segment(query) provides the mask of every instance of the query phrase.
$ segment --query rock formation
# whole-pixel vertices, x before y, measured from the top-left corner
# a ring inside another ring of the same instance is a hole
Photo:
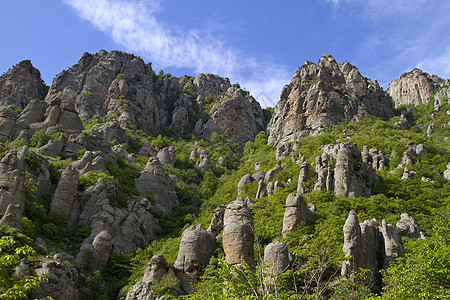
[[[432,97],[440,103],[444,97],[449,98],[450,94],[450,80],[444,80],[436,76],[424,72],[419,69],[415,69],[410,72],[404,74],[399,78],[392,81],[389,85],[387,92],[393,99],[396,107],[403,104],[411,105],[415,106],[428,103]]]
[[[450,161],[447,165],[447,167],[443,174],[444,178],[448,181],[450,181]]]
[[[310,179],[310,167],[309,163],[302,163],[302,166],[301,164],[299,174],[298,178],[298,182],[297,193],[305,193],[306,191],[303,185],[305,183]]]
[[[223,241],[223,246],[225,254],[226,263],[240,267],[244,260],[252,270],[255,268],[254,255],[253,251],[254,233],[253,217],[250,210],[242,199],[237,199],[229,204],[226,208],[224,216]]]
[[[217,235],[222,231],[224,224],[224,220],[225,206],[221,205],[220,206],[216,208],[214,212],[212,217],[211,222],[207,230]]]
[[[178,203],[178,199],[174,187],[166,169],[161,164],[157,158],[150,158],[140,176],[135,183],[136,188],[141,194],[145,196],[150,193],[156,202],[156,208],[164,213],[168,213]]]
[[[237,188],[238,190],[238,195],[240,195],[243,190],[244,186],[252,182],[253,180],[251,174],[246,174],[239,180]]]
[[[34,68],[30,60],[23,60],[3,75],[0,78],[0,106],[16,105],[17,107],[24,108],[31,99],[38,99],[40,100],[44,98],[48,89],[41,78],[40,72],[35,68]]]
[[[276,276],[286,271],[290,264],[290,255],[288,247],[284,242],[274,241],[266,246],[264,253],[264,263],[266,267],[265,271],[264,271],[267,275],[272,276]],[[273,282],[275,278],[271,278]]]
[[[282,230],[283,238],[286,237],[287,233],[294,231],[297,226],[303,222],[305,224],[310,222],[314,219],[315,207],[313,204],[308,207],[306,201],[300,193],[295,194],[290,194],[287,198],[285,208],[286,206],[283,222],[283,228]]]
[[[316,135],[325,130],[329,126],[337,125],[344,119],[351,121],[361,121],[367,114],[383,118],[388,118],[394,115],[390,100],[387,93],[383,91],[379,84],[361,76],[357,68],[346,62],[338,64],[330,55],[326,54],[319,61],[318,65],[308,62],[296,71],[291,83],[285,86],[282,91],[279,102],[275,108],[274,113],[267,127],[269,142],[277,144],[296,140],[311,135]]]
[[[382,153],[375,148],[370,149],[364,148],[363,153],[359,152],[355,145],[348,142],[334,145],[323,145],[320,149],[324,151],[322,156],[316,157],[316,172],[317,180],[313,190],[329,190],[334,192],[334,194],[346,197],[367,197],[371,196],[371,188],[377,183],[378,179],[375,170],[382,168],[387,164],[387,160]],[[334,170],[328,162],[330,160],[337,161]]]
[[[403,247],[399,232],[394,226],[387,224],[384,219],[378,226],[376,220],[366,220],[362,223],[359,223],[358,218],[355,211],[350,211],[349,215],[346,221],[343,229],[344,233],[344,244],[343,251],[345,255],[351,257],[351,260],[343,262],[341,272],[342,276],[349,277],[353,272],[357,272],[360,269],[369,269],[374,275],[377,271],[379,266],[386,269],[392,261],[399,257],[404,255]],[[407,219],[405,213],[399,223],[401,230],[404,230],[405,224],[410,222],[409,215]],[[377,255],[377,253],[382,253],[382,256]],[[371,281],[375,280],[373,275]],[[382,257],[382,261],[378,260]]]
[[[404,214],[401,214],[401,219],[400,221],[396,223],[396,227],[398,230],[401,236],[404,236],[410,238],[420,238],[424,240],[425,236],[416,222],[410,215],[406,213],[402,213]]]

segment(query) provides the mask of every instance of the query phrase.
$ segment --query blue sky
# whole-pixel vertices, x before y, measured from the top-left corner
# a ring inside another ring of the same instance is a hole
[[[265,106],[274,106],[278,100],[281,88],[290,81],[296,69],[308,60],[316,63],[324,53],[329,53],[338,61],[348,61],[359,68],[362,75],[378,81],[385,89],[391,80],[416,67],[444,78],[450,78],[450,0],[299,0],[246,2],[233,0],[224,1],[210,0],[177,1],[171,0],[3,0],[0,12],[1,53],[0,74],[21,60],[30,59],[35,67],[39,69],[45,82],[50,85],[55,75],[76,63],[84,52],[96,52],[101,49],[126,51],[138,55],[147,62],[151,62],[157,73],[161,69],[176,76],[187,74],[195,76],[200,73],[214,73],[239,83],[248,90]]]

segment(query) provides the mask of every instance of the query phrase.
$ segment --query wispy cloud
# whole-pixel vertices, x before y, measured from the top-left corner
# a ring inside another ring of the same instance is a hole
[[[164,68],[170,67],[191,69],[196,73],[214,73],[240,82],[242,86],[246,86],[254,96],[264,94],[268,96],[268,103],[261,103],[267,106],[276,105],[282,86],[290,81],[286,67],[274,64],[259,62],[251,57],[247,57],[234,48],[213,37],[207,32],[177,28],[157,18],[156,13],[164,4],[158,0],[135,1],[129,0],[97,0],[93,1],[77,0],[62,0],[74,9],[80,17],[88,21],[100,30],[110,34],[114,41],[130,51],[140,55],[156,64]],[[277,80],[269,74],[278,73]]]
[[[393,79],[393,76],[397,76],[416,67],[445,78],[450,78],[450,37],[448,33],[450,22],[448,15],[450,8],[450,1],[440,0],[433,1],[422,0],[324,0],[332,4],[337,15],[349,12],[360,14],[360,23],[370,22],[369,31],[367,31],[365,40],[358,45],[358,61],[375,60],[378,64],[373,64],[371,69],[383,86]]]

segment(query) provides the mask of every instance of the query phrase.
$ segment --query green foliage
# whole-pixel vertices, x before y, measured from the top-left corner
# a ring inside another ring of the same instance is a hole
[[[14,110],[14,113],[15,111],[18,115],[19,114],[21,113],[23,109],[22,108],[17,106],[18,105],[13,104],[9,106]]]
[[[27,294],[38,286],[39,286],[40,282],[45,279],[44,277],[34,276],[13,275],[15,268],[19,266],[22,259],[26,259],[32,264],[35,259],[36,254],[33,248],[31,247],[32,241],[29,237],[19,233],[7,226],[0,226],[0,299],[28,299]]]
[[[118,206],[123,208],[127,206],[128,200],[129,198],[134,196],[139,195],[139,193],[134,186],[135,180],[139,177],[140,173],[137,169],[127,163],[119,157],[117,156],[118,166],[108,163],[107,168],[113,179],[119,189],[119,193],[117,198],[117,202]]]
[[[29,142],[30,147],[36,147],[38,148],[43,146],[46,145],[51,138],[50,135],[46,134],[44,130],[40,130],[36,132],[35,132],[30,139]]]
[[[447,211],[445,215],[437,216],[433,230],[434,235],[423,240],[411,241],[404,246],[408,252],[404,258],[398,258],[395,263],[385,272],[384,281],[386,285],[384,289],[383,299],[446,299],[450,298],[450,219]]]
[[[126,75],[122,73],[118,73],[116,76],[116,80],[122,80],[126,79]]]
[[[163,296],[168,297],[173,296],[177,296],[177,292],[180,281],[179,280],[173,273],[169,273],[163,277],[160,281],[153,284],[152,287],[152,291],[154,292],[154,296],[158,298]]]
[[[98,172],[88,171],[84,176],[81,172],[79,175],[79,182],[78,189],[80,190],[84,190],[93,185],[101,178],[105,179],[107,182],[111,182],[113,183],[115,182],[114,177],[113,177],[101,172]]]

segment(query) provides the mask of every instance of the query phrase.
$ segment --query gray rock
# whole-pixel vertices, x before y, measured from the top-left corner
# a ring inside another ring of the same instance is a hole
[[[27,104],[30,98],[37,99],[42,99],[45,95],[45,85],[38,70],[32,65],[30,60],[23,60],[3,75],[0,78],[0,105],[15,105],[23,109]]]
[[[210,111],[211,116],[206,123],[198,123],[195,130],[198,134],[209,138],[214,131],[218,134],[239,144],[243,147],[247,141],[253,140],[258,133],[264,129],[264,124],[262,110],[259,104],[248,92],[243,90],[237,85],[233,85],[222,95],[218,97]]]
[[[21,232],[22,230],[22,221],[23,209],[22,205],[18,203],[19,204],[9,204],[6,209],[6,211],[3,215],[3,216],[0,220],[0,225],[5,225],[10,227],[16,230]]]
[[[254,255],[253,251],[254,233],[253,217],[250,210],[242,199],[237,199],[229,204],[226,208],[224,216],[223,242],[223,246],[225,254],[225,259],[227,263],[232,265],[241,266],[242,261],[245,261],[252,270],[255,268]]]
[[[197,227],[191,226],[183,232],[178,254],[177,258],[174,264],[175,267],[185,273],[196,276],[200,277],[204,268],[208,265],[210,259],[215,249],[216,239],[215,235],[212,233],[201,229],[201,225]]]
[[[307,223],[311,222],[314,218],[315,206],[308,207],[306,201],[301,194],[297,193],[295,194],[291,194],[286,198],[285,211],[283,222],[283,226],[282,233],[284,239],[289,232],[294,231],[297,226],[302,223]]]
[[[239,181],[237,187],[238,191],[238,195],[240,195],[242,193],[244,186],[252,182],[253,180],[251,174],[245,174]]]
[[[443,176],[447,181],[450,181],[450,161],[447,165],[447,169],[444,171]]]
[[[31,297],[34,299],[42,299],[48,297],[57,300],[77,300],[79,296],[76,279],[77,278],[76,269],[72,267],[67,267],[62,263],[52,261],[41,263],[41,267],[34,270],[36,274],[48,276],[48,280],[42,282],[36,289],[31,292]]]
[[[361,254],[361,229],[359,225],[359,221],[355,211],[350,211],[349,215],[347,219],[343,228],[344,236],[344,242],[343,251],[346,257],[351,257],[351,260],[342,263],[341,275],[348,277],[359,269],[359,265]]]
[[[108,143],[115,145],[122,143],[128,143],[129,140],[125,130],[121,127],[118,121],[111,121],[104,124],[98,128],[99,132],[101,132],[104,136]]]
[[[392,81],[389,85],[387,91],[394,101],[396,107],[403,104],[411,105],[415,106],[428,103],[434,94],[434,98],[439,101],[449,93],[448,88],[449,84],[448,80],[444,80],[434,75],[431,75],[418,69],[415,69],[410,72],[404,74],[399,78]]]
[[[73,229],[76,225],[77,218],[79,213],[79,203],[77,197],[78,192],[79,176],[79,172],[71,166],[68,166],[62,173],[56,189],[51,201],[50,206],[50,212],[60,213],[60,214],[64,215],[67,221],[69,228]]]
[[[173,185],[167,171],[157,158],[150,158],[146,166],[137,180],[136,179],[135,185],[136,189],[144,196],[150,193],[156,202],[156,208],[164,213],[169,213],[176,204],[178,204],[178,199]]]
[[[157,157],[161,163],[162,164],[170,164],[174,165],[174,164],[176,160],[176,151],[174,147],[172,146],[170,147],[166,147],[162,149],[158,152]]]
[[[212,217],[211,222],[207,230],[217,235],[222,231],[224,224],[224,219],[223,221],[225,210],[225,206],[221,205],[220,206],[216,208],[214,212]]]
[[[404,256],[404,250],[399,231],[393,226],[389,224],[388,225],[384,219],[380,227],[380,231],[383,237],[384,243],[384,251],[385,257],[384,264],[384,268],[388,268],[390,263],[394,261],[398,257]]]
[[[225,157],[224,156],[220,156],[222,157],[219,157],[218,161],[219,165],[225,168],[227,167],[227,162]]]
[[[401,236],[404,236],[410,238],[420,238],[424,240],[425,236],[418,225],[415,220],[406,213],[403,213],[399,222],[397,222],[396,227],[398,230]]]
[[[199,148],[198,150],[197,148],[198,159],[196,163],[196,166],[202,170],[204,172],[205,172],[210,169],[210,164],[207,150],[203,148]]]
[[[303,163],[300,167],[298,182],[297,193],[303,193],[307,192],[304,188],[303,184],[310,180],[310,167],[309,163]]]
[[[427,137],[429,137],[432,133],[433,135],[434,129],[435,124],[433,123],[434,124],[430,124],[427,129]]]
[[[8,106],[0,106],[0,141],[2,142],[6,142],[11,136],[15,128],[16,124],[17,113],[10,107]]]
[[[276,166],[268,171],[265,176],[264,182],[266,183],[272,181],[278,173],[279,174],[283,169],[280,161],[277,161]]]
[[[291,83],[285,86],[281,92],[280,101],[274,109],[273,115],[267,127],[268,141],[276,145],[295,140],[311,135],[318,135],[329,127],[339,124],[342,120],[359,121],[368,115],[385,118],[394,116],[390,98],[377,82],[373,82],[360,74],[357,68],[346,62],[338,65],[330,55],[326,54],[320,59],[318,65],[308,62],[296,71]]]
[[[290,264],[290,255],[288,247],[284,242],[274,241],[266,246],[264,253],[264,263],[266,267],[265,274],[270,276],[269,282],[276,280],[272,276],[277,276],[282,273],[286,271]]]
[[[257,181],[264,180],[266,173],[264,171],[261,171],[257,172],[252,175],[253,181]]]
[[[395,127],[396,126],[401,130],[410,130],[411,128],[411,126],[408,121],[405,114],[401,114],[400,119],[399,121],[395,123]]]
[[[257,192],[255,196],[255,199],[257,199],[268,196],[267,187],[263,180],[260,180],[258,184],[258,188]]]
[[[146,141],[141,148],[137,155],[139,156],[146,157],[152,156],[154,153],[153,149],[149,142],[147,141]]]
[[[64,142],[64,137],[62,134],[59,140],[51,140],[45,145],[38,149],[38,152],[45,156],[48,156],[54,158],[58,157],[62,152],[62,150],[64,146],[65,140]]]
[[[414,178],[414,177],[416,173],[415,171],[410,171],[408,167],[405,167],[404,170],[404,172],[401,179],[404,180],[406,180],[410,178]]]

